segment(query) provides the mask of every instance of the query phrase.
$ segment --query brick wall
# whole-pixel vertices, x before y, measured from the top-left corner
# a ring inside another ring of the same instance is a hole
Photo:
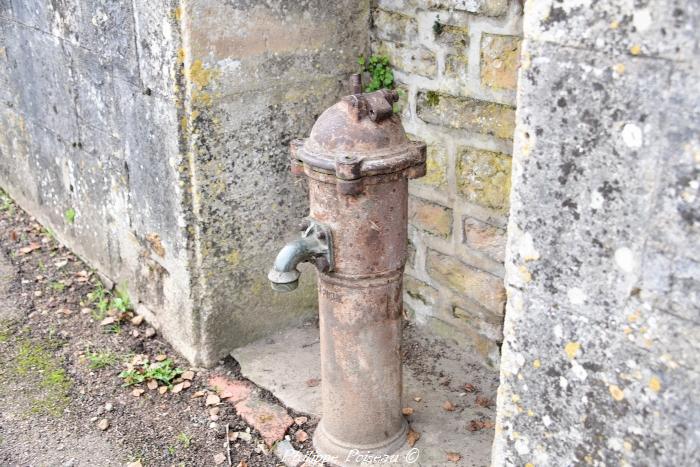
[[[502,276],[506,227],[509,204],[511,157],[515,110],[515,92],[521,32],[521,6],[518,0],[379,0],[373,3],[372,52],[388,56],[393,67],[398,87],[402,91],[401,112],[404,125],[410,137],[428,142],[428,174],[410,185],[409,262],[406,269],[405,300],[407,311],[416,322],[472,348],[477,359],[490,366],[498,366],[505,298]]]

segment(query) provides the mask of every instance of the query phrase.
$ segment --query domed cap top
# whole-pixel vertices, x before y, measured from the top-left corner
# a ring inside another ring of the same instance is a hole
[[[314,125],[307,140],[294,140],[291,146],[293,162],[301,162],[311,170],[334,174],[339,178],[348,180],[367,176],[394,172],[425,163],[425,143],[409,141],[398,116],[393,114],[392,104],[398,100],[397,91],[382,90],[371,93],[346,96],[340,101],[323,112]]]

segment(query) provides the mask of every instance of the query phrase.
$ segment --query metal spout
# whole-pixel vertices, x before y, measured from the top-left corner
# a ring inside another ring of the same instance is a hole
[[[279,292],[290,292],[298,288],[298,281],[301,273],[296,267],[303,262],[314,262],[322,272],[327,272],[332,269],[332,253],[330,228],[311,219],[306,219],[301,225],[306,229],[302,234],[302,238],[287,244],[280,250],[271,269],[268,274],[272,289]]]

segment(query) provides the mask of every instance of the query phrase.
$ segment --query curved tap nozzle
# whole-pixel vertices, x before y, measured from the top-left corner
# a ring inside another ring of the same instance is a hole
[[[286,245],[281,249],[276,258],[273,267],[267,275],[273,289],[280,292],[287,292],[295,290],[298,286],[300,271],[296,268],[300,262],[314,262],[321,272],[327,272],[332,270],[333,262],[330,228],[311,219],[307,219],[302,225],[306,228],[302,234],[302,238]]]

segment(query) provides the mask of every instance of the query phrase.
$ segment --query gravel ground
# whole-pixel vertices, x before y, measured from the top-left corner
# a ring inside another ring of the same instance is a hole
[[[232,466],[281,466],[278,459],[266,450],[257,432],[246,424],[229,404],[221,404],[214,416],[205,403],[208,377],[217,373],[240,379],[239,367],[233,359],[223,361],[218,368],[209,370],[192,368],[146,323],[132,324],[133,313],[116,311],[114,307],[116,292],[104,294],[113,310],[103,314],[87,295],[100,288],[100,281],[91,269],[55,240],[51,234],[0,191],[0,465],[45,466],[179,465],[194,466],[226,465],[226,424],[231,432],[250,432],[251,441],[239,439],[230,442]],[[144,382],[136,387],[145,390],[137,396],[119,375],[128,365],[146,358],[152,362],[164,358],[172,359],[174,367],[195,372],[192,380],[172,379],[170,389],[149,389]],[[293,426],[288,433],[295,448],[308,453],[312,452],[310,440],[316,421],[310,418],[303,427]],[[309,440],[299,444],[293,435],[298,428],[309,433]],[[101,325],[109,315],[118,322]],[[266,398],[278,402],[268,392]],[[289,411],[292,417],[303,415]],[[173,392],[180,385],[181,391]]]

